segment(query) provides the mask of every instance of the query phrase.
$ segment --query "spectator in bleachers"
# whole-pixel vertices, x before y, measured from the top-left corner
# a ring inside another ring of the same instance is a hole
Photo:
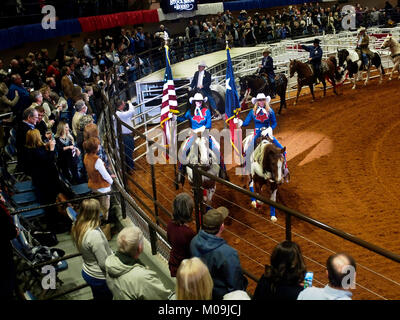
[[[246,290],[248,282],[247,278],[243,274],[239,258],[237,251],[227,244],[222,237],[222,233],[224,230],[224,221],[229,213],[228,209],[224,207],[209,210],[203,217],[203,224],[202,228],[196,236],[192,239],[190,247],[192,256],[201,258],[207,266],[213,279],[214,284],[213,293],[213,299],[221,300],[225,294],[237,290]]]
[[[43,140],[45,140],[46,136],[46,133],[49,129],[51,132],[52,127],[54,123],[54,120],[49,120],[46,115],[45,113],[45,109],[40,104],[33,108],[38,112],[38,120],[36,124],[35,128],[39,130],[40,133]]]
[[[74,85],[71,79],[71,71],[70,67],[66,66],[63,66],[61,74],[62,74],[61,85],[61,89],[63,93],[65,98],[68,102],[68,104],[72,103],[72,92]]]
[[[139,259],[144,247],[144,239],[142,231],[137,226],[125,227],[119,234],[117,239],[118,247],[117,252],[107,258],[105,263],[107,275],[107,283],[114,296],[114,300],[166,300],[171,298],[173,294],[170,290],[166,289],[164,285],[155,272],[147,268]]]
[[[122,124],[122,138],[124,146],[125,156],[125,162],[127,169],[128,174],[132,174],[134,169],[133,153],[135,145],[134,144],[134,138],[131,130]],[[118,100],[116,103],[116,114],[122,122],[132,127],[133,125],[131,120],[135,113],[135,109],[132,103],[129,100],[128,103],[129,108],[126,111],[125,109],[126,102],[122,100]]]
[[[17,123],[16,138],[17,160],[17,169],[16,167],[17,172],[25,171],[26,167],[25,162],[27,161],[25,145],[26,145],[26,136],[27,132],[35,128],[36,124],[38,121],[38,112],[33,108],[29,108],[24,111],[21,122]]]
[[[298,300],[351,300],[352,293],[349,289],[355,285],[356,271],[356,263],[352,256],[345,253],[339,253],[331,255],[326,261],[327,275],[329,282],[324,288],[309,287],[303,290],[298,296]]]
[[[283,241],[274,248],[270,258],[270,265],[265,265],[265,272],[260,279],[255,290],[253,298],[255,300],[296,300],[299,294],[304,288],[302,285],[306,271],[305,265],[300,248],[296,243],[288,241]]]
[[[13,257],[13,249],[10,241],[17,237],[19,233],[19,230],[17,230],[13,222],[9,211],[5,205],[5,202],[0,189],[0,248],[2,255],[2,262],[0,265],[0,271],[1,275],[0,282],[0,297],[1,301],[8,301],[13,300],[15,292],[16,286],[16,270]]]
[[[30,96],[28,91],[23,85],[21,76],[18,74],[13,74],[11,77],[11,84],[9,88],[9,91],[7,95],[7,98],[12,101],[15,97],[16,91],[18,92],[19,98],[18,102],[14,105],[13,110],[13,112],[16,118],[16,122],[19,123],[22,119],[22,115],[25,109],[27,109],[31,104]]]
[[[57,131],[55,135],[57,155],[57,163],[62,175],[72,184],[76,184],[80,183],[80,176],[78,170],[78,164],[81,151],[75,146],[74,139],[71,134],[68,123],[60,122],[57,127]]]
[[[94,59],[95,58],[92,53],[90,48],[91,40],[90,38],[85,38],[84,40],[84,44],[83,48],[84,56],[90,61]]]
[[[192,219],[194,204],[192,197],[186,193],[180,193],[175,198],[172,205],[173,219],[167,224],[167,237],[171,247],[170,255],[168,263],[171,276],[175,278],[178,267],[183,259],[187,259],[191,257],[190,246],[191,241],[195,235],[195,233],[188,224]]]
[[[84,138],[84,130],[87,125],[90,124],[94,123],[94,120],[92,116],[87,114],[81,117],[78,124],[78,127],[76,139],[76,143],[79,149],[83,151],[83,143],[85,139]]]
[[[0,82],[0,114],[11,112],[14,106],[18,103],[19,99],[19,95],[17,90],[15,90],[15,95],[13,99],[11,100],[7,97],[9,90],[7,86],[4,82]]]
[[[76,85],[82,87],[85,85],[85,78],[81,70],[82,62],[81,64],[81,59],[77,57],[74,57],[73,61],[74,62],[70,64],[70,69],[71,73],[70,74],[72,82]]]
[[[63,193],[67,198],[71,198],[73,195],[71,191],[67,189],[59,178],[59,174],[56,165],[55,139],[50,139],[46,145],[42,140],[39,130],[35,129],[28,131],[26,135],[26,158],[30,160],[26,162],[26,173],[32,177],[32,183],[35,188],[35,193],[40,204],[51,204],[55,202],[58,194]],[[55,232],[64,232],[68,226],[62,216],[58,216],[55,208],[49,208],[45,210],[46,212],[46,218],[47,228]]]
[[[135,38],[136,43],[135,46],[137,52],[140,53],[144,51],[145,49],[145,35],[142,27],[138,27],[137,32]]]
[[[195,257],[190,259],[184,259],[181,263],[177,271],[176,278],[176,300],[212,300],[213,282],[210,273],[206,265],[199,258]]]
[[[75,104],[74,109],[75,107],[75,113],[72,120],[72,131],[76,139],[76,136],[77,138],[79,128],[78,127],[80,119],[85,115],[86,115],[88,109],[84,101],[82,100],[78,100]]]
[[[85,141],[84,140],[83,146],[85,150],[84,163],[85,167],[88,177],[88,186],[93,192],[102,194],[107,193],[111,191],[111,186],[113,183],[113,179],[114,175],[110,175],[107,171],[104,163],[97,154],[100,148],[100,142],[98,138],[92,137]],[[102,208],[103,217],[104,221],[108,222],[108,213],[110,205],[110,195],[106,195],[99,198],[100,203]]]
[[[83,279],[88,283],[91,288],[94,300],[103,301],[112,300],[113,296],[106,282],[106,267],[105,263],[107,258],[113,253],[105,236],[101,228],[101,217],[100,219],[101,209],[100,202],[96,199],[86,199],[82,201],[77,219],[74,223],[71,230],[71,236],[83,259],[82,274]]]

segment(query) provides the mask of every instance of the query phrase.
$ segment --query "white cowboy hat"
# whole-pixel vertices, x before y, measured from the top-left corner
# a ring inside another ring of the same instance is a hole
[[[203,95],[200,93],[196,93],[193,97],[189,98],[189,101],[192,105],[193,101],[201,101],[205,102],[207,101],[207,97],[204,97],[203,99]]]
[[[198,65],[199,66],[207,67],[207,65],[205,61],[203,60],[199,62]]]
[[[365,27],[361,27],[358,29],[358,33],[363,32],[361,31],[366,31],[366,28]]]
[[[254,104],[257,102],[255,101],[262,100],[266,100],[266,103],[269,104],[271,100],[271,97],[269,96],[265,96],[265,94],[263,93],[258,93],[256,97],[253,97],[251,101],[252,101],[252,104]]]
[[[266,52],[271,53],[271,49],[268,47],[266,47],[263,51],[262,53],[268,53]]]

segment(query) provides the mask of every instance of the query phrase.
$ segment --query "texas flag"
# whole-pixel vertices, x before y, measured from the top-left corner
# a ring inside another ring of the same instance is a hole
[[[225,105],[226,123],[230,126],[231,139],[231,143],[237,154],[242,155],[238,150],[237,146],[240,141],[240,137],[237,136],[235,130],[237,127],[236,123],[238,114],[241,110],[238,92],[237,92],[235,83],[235,79],[230,54],[230,50],[229,46],[226,47],[227,53],[227,57],[226,80]]]

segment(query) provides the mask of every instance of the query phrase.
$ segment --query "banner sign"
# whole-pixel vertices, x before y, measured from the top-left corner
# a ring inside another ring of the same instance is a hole
[[[160,2],[160,6],[163,12],[166,13],[181,12],[192,11],[197,10],[197,0],[163,0]]]

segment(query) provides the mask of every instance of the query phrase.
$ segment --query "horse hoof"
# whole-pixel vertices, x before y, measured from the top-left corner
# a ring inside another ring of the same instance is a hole
[[[277,220],[276,216],[271,216],[271,220],[272,222],[276,222]]]
[[[352,90],[355,90],[357,88],[354,86],[353,85]]]
[[[253,208],[257,208],[257,202],[256,201],[253,201],[252,200],[251,205]]]
[[[393,79],[391,77],[387,80],[391,81]],[[399,79],[400,79],[400,78],[399,77]]]

